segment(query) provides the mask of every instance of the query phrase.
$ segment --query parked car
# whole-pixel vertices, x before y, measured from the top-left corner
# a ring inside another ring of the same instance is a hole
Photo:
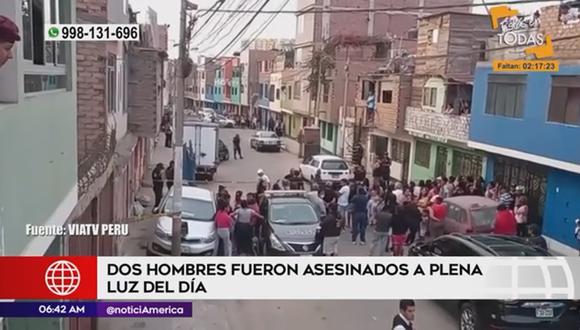
[[[280,152],[282,146],[282,142],[279,136],[275,132],[267,131],[259,131],[250,137],[249,143],[250,141],[250,147],[256,149],[256,151],[264,151],[266,150]]]
[[[219,147],[218,145],[219,151],[218,150],[219,156],[219,160],[221,161],[225,161],[229,160],[229,151],[227,147],[224,142],[220,139],[219,142]]]
[[[219,114],[215,116],[215,117],[220,127],[227,128],[234,128],[236,123],[235,122],[234,120],[226,117],[227,116],[219,115]]]
[[[445,199],[444,203],[446,204],[448,209],[447,216],[444,222],[446,233],[461,233],[465,234],[474,233],[488,233],[492,232],[492,225],[495,218],[497,207],[499,203],[486,197],[478,196],[458,196]]]
[[[459,329],[476,330],[501,329],[579,329],[580,323],[579,302],[564,300],[528,300],[522,301],[475,300],[450,301],[459,313]],[[525,240],[515,237],[499,235],[483,234],[466,235],[462,234],[451,234],[442,236],[430,242],[417,244],[410,248],[409,255],[413,256],[448,257],[467,257],[480,256],[495,257],[540,257],[551,256],[548,252],[542,249],[526,244]]]
[[[323,182],[328,182],[337,183],[344,179],[348,180],[352,178],[352,174],[346,162],[340,157],[328,155],[317,155],[306,158],[300,166],[300,169],[305,180],[313,181],[318,174]]]
[[[209,190],[195,187],[184,186],[182,191],[183,197],[182,209],[181,247],[182,255],[193,256],[213,256],[217,250],[217,240],[213,218],[216,210],[214,200],[212,194]],[[161,216],[156,223],[154,235],[148,245],[148,255],[171,255],[172,235],[172,217],[168,216]],[[173,193],[172,188],[162,201],[157,211],[163,214],[168,214],[172,213]]]
[[[266,213],[263,231],[262,230],[261,244],[262,254],[266,256],[284,256],[313,255],[318,253],[321,248],[320,242],[317,239],[320,228],[320,220],[317,215],[312,204],[304,191],[266,191]]]

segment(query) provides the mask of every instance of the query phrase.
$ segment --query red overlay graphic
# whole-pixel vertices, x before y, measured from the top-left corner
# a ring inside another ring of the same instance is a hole
[[[0,257],[0,299],[83,299],[92,300],[97,298],[97,257],[84,256],[82,257]]]

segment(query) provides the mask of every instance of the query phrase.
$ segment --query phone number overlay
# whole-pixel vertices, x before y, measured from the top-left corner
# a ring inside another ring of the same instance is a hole
[[[87,302],[0,302],[0,317],[109,317],[138,318],[145,317],[177,317],[190,318],[193,314],[191,302],[101,302],[89,301]]]
[[[497,72],[559,72],[559,61],[555,60],[494,60],[492,66],[493,64],[493,70]]]
[[[51,41],[139,41],[140,35],[140,26],[137,24],[62,24],[60,25],[45,25],[45,32],[46,40]]]

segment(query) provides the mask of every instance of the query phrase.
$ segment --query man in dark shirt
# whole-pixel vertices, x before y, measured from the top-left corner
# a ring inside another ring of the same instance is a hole
[[[240,137],[239,134],[236,134],[233,139],[234,153],[234,159],[237,159],[237,155],[239,155],[239,159],[243,159],[243,157],[241,153],[240,141]]]
[[[419,231],[420,224],[422,220],[422,215],[415,203],[409,201],[405,201],[403,205],[403,217],[406,223],[409,230],[406,240],[406,244],[409,245],[414,242]]]
[[[416,309],[415,308],[415,302],[412,300],[401,300],[399,304],[399,312],[393,319],[392,330],[413,330],[414,328],[412,322],[414,321]]]
[[[393,215],[395,202],[391,203],[384,203],[383,201],[382,205],[383,205],[382,209],[376,216],[376,222],[374,225],[374,236],[373,240],[371,244],[370,255],[373,256],[385,256],[389,241],[389,229],[390,231]]]
[[[323,252],[325,256],[338,256],[338,242],[343,225],[341,221],[338,220],[337,215],[337,209],[336,205],[332,205],[329,209],[329,211],[321,225],[321,234],[323,238]]]
[[[291,174],[286,176],[286,178],[289,182],[290,190],[304,190],[304,183],[299,170],[293,170]]]
[[[368,223],[367,214],[367,204],[369,199],[364,188],[359,186],[357,192],[350,202],[351,207],[352,211],[353,222],[352,231],[352,240],[353,244],[357,244],[357,238],[360,233],[360,245],[365,245],[366,241],[365,236]]]
[[[166,184],[166,185],[169,191],[173,185],[174,183],[174,161],[170,161],[168,168],[165,170]]]
[[[162,163],[158,163],[152,173],[152,179],[153,187],[155,198],[155,202],[154,207],[158,207],[161,201],[163,193],[163,174],[164,166]]]

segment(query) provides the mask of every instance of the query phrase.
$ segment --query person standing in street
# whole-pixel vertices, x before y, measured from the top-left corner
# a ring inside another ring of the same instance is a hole
[[[527,199],[525,196],[521,196],[516,199],[516,205],[514,211],[515,216],[517,224],[517,233],[519,237],[525,237],[527,233],[528,214],[528,210]]]
[[[400,300],[399,305],[399,312],[393,319],[392,326],[392,330],[415,330],[412,323],[414,320],[416,311],[415,304],[414,300]]]
[[[243,159],[242,152],[241,154],[240,139],[241,141],[239,134],[236,134],[233,139],[233,146],[234,152],[233,150],[234,155],[234,159],[238,159],[237,158],[238,155],[240,159]]]
[[[245,254],[243,255],[249,256],[253,254],[252,247],[252,241],[254,233],[252,222],[253,216],[261,220],[264,218],[252,209],[248,207],[248,204],[246,200],[241,200],[241,208],[234,211],[231,215],[236,221],[235,230],[235,238],[238,245],[237,250],[240,255]]]
[[[338,193],[337,201],[338,207],[338,214],[341,220],[343,220],[348,228],[348,224],[346,224],[347,219],[349,202],[350,188],[347,181],[343,179],[341,183],[342,187],[340,189]]]
[[[497,208],[496,216],[492,226],[493,230],[493,234],[515,236],[517,233],[517,223],[515,218],[513,214],[506,205],[502,203]]]
[[[269,177],[266,175],[262,169],[258,169],[257,174],[258,178],[257,191],[257,195],[259,195],[263,194],[266,190],[270,190],[271,186]]]
[[[321,234],[323,238],[323,254],[326,256],[338,256],[338,243],[340,235],[342,228],[342,221],[337,218],[337,208],[334,204],[329,207],[328,212],[324,220],[321,225]]]
[[[219,239],[223,245],[224,256],[231,256],[232,254],[231,230],[233,226],[233,221],[232,217],[228,214],[228,206],[226,202],[221,199],[218,203],[218,210],[215,216],[215,221],[217,230],[217,234]],[[215,247],[219,247],[219,243],[218,245]]]
[[[394,215],[395,209],[395,201],[390,202],[386,202],[382,203],[382,210],[379,211],[375,218],[374,229],[374,235],[373,240],[371,244],[370,253],[371,256],[382,256],[386,255],[387,248],[389,244],[389,232],[391,228],[392,220]],[[393,199],[394,199],[394,195],[390,195]]]
[[[155,198],[155,202],[154,207],[158,207],[161,201],[163,194],[163,185],[164,187],[163,174],[164,166],[162,163],[158,163],[154,169],[152,173],[152,179],[153,187]]]
[[[393,256],[403,256],[403,247],[407,238],[408,226],[405,217],[404,211],[404,206],[397,206],[393,217],[391,226],[392,228],[392,242]]]
[[[414,243],[416,239],[420,229],[420,225],[422,220],[422,216],[420,211],[416,204],[412,201],[405,201],[403,208],[403,216],[407,225],[409,232],[406,239],[406,245],[410,245]]]
[[[352,245],[357,244],[357,239],[360,235],[360,245],[365,245],[366,241],[365,236],[368,223],[367,214],[367,208],[368,198],[365,189],[362,187],[358,187],[358,190],[356,194],[352,199],[351,203],[352,207]]]
[[[435,196],[433,205],[429,206],[429,214],[430,216],[428,229],[431,239],[435,239],[444,234],[444,222],[447,215],[447,208],[445,204],[443,204],[443,198],[440,196]]]
[[[170,161],[169,165],[165,171],[166,184],[168,191],[170,190],[174,183],[174,161]]]
[[[13,49],[15,42],[20,41],[19,30],[16,24],[12,20],[5,16],[0,15],[0,67],[4,66],[8,61],[8,60],[13,59]]]

